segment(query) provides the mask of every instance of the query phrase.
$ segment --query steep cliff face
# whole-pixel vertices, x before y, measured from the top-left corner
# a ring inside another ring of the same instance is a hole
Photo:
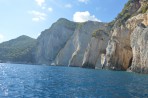
[[[52,62],[56,57],[60,50],[64,47],[66,43],[73,34],[75,29],[76,25],[75,23],[65,19],[61,18],[48,29],[42,32],[40,36],[38,37],[37,42],[36,58],[36,62],[39,64],[45,64],[50,65]]]
[[[88,44],[90,41],[92,33],[99,28],[105,28],[105,24],[103,23],[89,21],[87,22],[81,23],[77,23],[77,26],[73,34],[69,40],[68,40],[63,49],[61,49],[61,50],[58,54],[56,58],[54,63],[57,65],[75,66],[82,66],[83,59],[84,53],[86,49]]]
[[[87,47],[87,46],[91,39],[92,33],[98,29],[99,28],[105,29],[106,28],[104,23],[101,23],[89,21],[85,23],[84,23],[82,27],[77,29],[76,31],[76,35],[74,39],[74,43],[78,43],[79,44],[75,45],[75,49],[70,60],[70,61],[69,65],[72,66],[82,66],[83,59],[85,51]]]
[[[113,69],[120,70],[126,70],[130,65],[130,60],[132,57],[132,50],[130,44],[130,31],[127,27],[122,25],[123,26],[114,29],[112,35],[111,39],[109,40],[108,45],[106,49],[107,67],[108,66]]]
[[[77,23],[69,21],[65,19],[59,19],[58,21],[51,26],[51,28],[44,31],[42,33],[38,38],[37,49],[36,56],[36,60],[38,64],[46,64],[51,65],[51,64],[55,65],[74,66],[82,66],[83,59],[84,53],[91,38],[93,32],[99,28],[106,28],[105,25],[107,24],[103,23],[95,22],[90,21],[82,23]]]
[[[107,41],[108,43],[109,37],[109,31],[108,27],[109,28],[107,24],[105,29],[100,28],[102,29],[99,29],[93,33],[90,43],[88,45],[83,58],[83,67],[94,68],[102,68],[101,63],[103,66],[104,60],[102,59],[101,61],[101,57],[104,57],[106,53]]]
[[[131,45],[133,53],[133,58],[132,63],[131,70],[139,73],[148,73],[148,26],[147,29],[144,25],[140,25],[136,27],[131,35]]]
[[[136,28],[139,23],[143,23],[146,27],[148,24],[148,13],[146,12],[147,10],[147,5],[144,5],[148,3],[146,0],[130,0],[126,5],[122,12],[120,13],[115,21],[115,23],[113,27],[111,32],[112,34],[111,38],[108,43],[106,50],[106,59],[107,63],[106,65],[109,69],[120,70],[127,70],[131,65],[134,70],[132,61],[133,63],[135,59],[135,52],[131,43],[131,39],[133,39],[137,40],[137,39],[131,37],[131,34],[137,31],[133,30]],[[146,11],[143,11],[143,8],[146,8]]]

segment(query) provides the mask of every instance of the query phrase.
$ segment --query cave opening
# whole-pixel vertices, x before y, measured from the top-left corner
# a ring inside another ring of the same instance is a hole
[[[132,64],[133,57],[132,56],[129,62],[128,68],[130,68]]]

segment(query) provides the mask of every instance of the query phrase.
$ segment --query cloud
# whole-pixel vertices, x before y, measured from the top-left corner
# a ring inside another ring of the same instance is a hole
[[[102,22],[100,20],[95,17],[95,15],[89,15],[91,14],[87,11],[83,12],[75,12],[75,14],[73,16],[73,21],[78,22],[84,22],[89,21],[87,20]]]
[[[35,0],[37,4],[41,7],[45,2],[45,0]]]
[[[38,33],[37,36],[40,36],[41,34],[42,33]]]
[[[2,42],[4,38],[4,37],[1,33],[0,35],[0,42]]]
[[[72,5],[71,4],[67,4],[66,3],[65,8],[72,8]]]
[[[29,11],[29,13],[33,15],[33,16],[32,20],[36,22],[38,22],[42,20],[46,20],[46,16],[48,16],[44,13],[36,11],[32,10],[34,11]]]
[[[52,12],[53,10],[52,6],[51,8],[50,6],[48,9],[49,12]]]
[[[40,8],[44,9],[43,10],[47,8],[44,6]]]
[[[80,2],[88,4],[86,3],[90,0],[78,0]]]

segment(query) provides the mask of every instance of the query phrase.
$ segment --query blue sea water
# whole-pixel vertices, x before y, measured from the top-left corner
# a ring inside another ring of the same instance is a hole
[[[148,75],[132,73],[126,72],[116,71],[98,70],[88,69],[69,67],[44,66],[38,65],[33,65],[13,64],[0,64],[0,98],[147,98],[148,96]]]

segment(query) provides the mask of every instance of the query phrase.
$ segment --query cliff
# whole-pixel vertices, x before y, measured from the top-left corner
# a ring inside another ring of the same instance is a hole
[[[98,29],[93,35],[90,42],[89,43],[84,55],[83,60],[82,67],[94,68],[98,69],[99,68],[103,68],[115,70],[129,70],[129,69],[136,72],[147,73],[147,67],[148,69],[147,63],[148,59],[147,58],[147,38],[145,37],[144,40],[145,43],[141,42],[138,41],[139,40],[143,39],[144,36],[146,36],[147,32],[148,20],[148,2],[145,0],[129,0],[128,2],[123,9],[121,13],[119,13],[119,14],[115,20],[110,23],[108,23],[105,29],[99,30],[99,27]],[[141,27],[141,32],[136,29],[141,24],[144,28]],[[138,48],[137,45],[141,48],[135,51],[135,47]],[[138,44],[138,45],[133,44],[132,42],[136,42],[136,40]],[[136,34],[139,37],[135,37]],[[147,30],[142,30],[145,28]],[[143,35],[140,34],[143,32]],[[132,35],[135,34],[134,36]],[[140,60],[137,59],[142,59]]]
[[[107,26],[103,29],[104,28],[99,29],[94,32],[93,32],[91,40],[87,47],[84,55],[83,62],[82,64],[84,68],[94,68],[99,69],[97,68],[102,68],[104,61],[102,58],[105,56],[106,52],[107,43],[109,39],[109,34],[110,26],[106,25]]]
[[[89,42],[90,42],[91,38],[93,32],[99,28],[105,28],[106,23],[102,23],[89,21],[88,22],[80,23],[78,23],[76,28],[73,34],[70,39],[69,39],[65,45],[65,47],[59,52],[58,56],[57,56],[55,61],[56,65],[61,65],[76,66],[82,66],[83,58],[85,51]],[[64,58],[68,58],[67,60]]]
[[[133,54],[133,58],[132,63],[131,70],[139,73],[148,73],[148,27],[142,26],[144,25],[140,25],[136,27],[131,35],[131,45]]]
[[[40,64],[55,65],[74,66],[82,66],[83,58],[85,51],[89,42],[90,42],[92,34],[94,31],[100,28],[104,29],[106,28],[106,24],[104,23],[94,22],[90,21],[82,23],[77,23],[61,18],[63,19],[60,19],[55,23],[48,29],[42,32],[42,33],[38,38],[36,58],[37,63]]]
[[[145,37],[148,32],[147,33],[147,29],[143,30],[144,28],[138,26],[139,24],[143,25],[143,27],[147,28],[148,24],[148,10],[147,12],[148,6],[147,8],[148,2],[145,0],[130,0],[126,5],[122,12],[119,14],[114,23],[111,33],[112,34],[107,46],[106,51],[106,67],[110,69],[117,70],[123,70],[132,69],[132,71],[140,72],[143,73],[147,73],[145,69],[147,69],[148,67],[146,64],[148,64],[144,61],[148,61],[147,54],[143,54],[142,52],[146,53],[147,46],[146,48],[147,43],[143,43],[143,42],[139,40],[142,39],[145,34]],[[147,37],[143,40],[146,42],[147,41]],[[139,60],[137,59],[141,59],[141,61]],[[140,48],[140,49],[138,48],[139,46]],[[141,71],[142,69],[144,71]],[[137,42],[138,44],[135,43]],[[140,71],[138,71],[139,69]],[[146,10],[143,10],[144,9]],[[146,63],[143,63],[144,62]]]
[[[40,36],[38,37],[37,41],[36,54],[35,59],[36,57],[36,63],[39,64],[44,64],[51,65],[51,64],[55,59],[59,52],[65,45],[69,39],[73,34],[76,27],[76,23],[75,23],[63,18],[61,18],[48,29],[42,32]]]

